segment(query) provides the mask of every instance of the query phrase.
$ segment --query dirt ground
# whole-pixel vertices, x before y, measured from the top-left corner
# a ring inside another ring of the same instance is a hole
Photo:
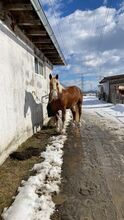
[[[31,171],[32,168],[35,163],[38,163],[42,161],[42,158],[39,157],[40,153],[45,150],[47,144],[48,144],[50,136],[56,134],[55,130],[56,129],[47,127],[47,128],[44,127],[41,131],[36,134],[35,134],[20,146],[17,151],[18,154],[10,157],[4,162],[2,166],[0,166],[0,220],[2,219],[1,214],[3,210],[5,207],[9,207],[13,201],[14,197],[15,195],[16,197],[18,187],[21,185],[21,181],[23,180],[27,180],[28,179],[30,175],[34,175],[33,171]],[[16,156],[18,156],[19,160],[14,158],[12,158]]]
[[[62,169],[62,181],[61,190],[60,194],[53,197],[53,200],[56,204],[56,211],[52,217],[52,220],[124,220],[124,128],[120,132],[116,126],[116,123],[107,120],[103,118],[98,115],[92,115],[85,113],[83,115],[83,119],[85,119],[85,124],[83,121],[80,131],[75,129],[71,127],[69,129],[69,136],[64,148],[64,161]]]

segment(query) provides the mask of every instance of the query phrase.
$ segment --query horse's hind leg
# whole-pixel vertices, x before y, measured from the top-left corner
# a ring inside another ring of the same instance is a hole
[[[73,125],[74,127],[78,125],[77,124],[79,121],[79,116],[78,107],[79,106],[75,105],[71,108],[71,110],[73,117]]]
[[[71,110],[73,117],[73,122],[76,121],[76,112],[74,108],[71,108]]]
[[[78,105],[76,105],[76,123],[79,123],[80,120],[79,109]]]
[[[79,101],[77,105],[78,105],[79,117],[79,121],[80,123],[82,112],[82,101]]]

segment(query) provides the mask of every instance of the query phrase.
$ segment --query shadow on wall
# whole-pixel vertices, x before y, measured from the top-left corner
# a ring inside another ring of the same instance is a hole
[[[29,108],[31,113],[32,128],[33,134],[36,133],[39,128],[41,129],[43,124],[43,108],[41,103],[36,103],[36,102],[32,94],[32,93],[25,91],[25,98],[24,113],[24,115],[25,119],[28,113]]]

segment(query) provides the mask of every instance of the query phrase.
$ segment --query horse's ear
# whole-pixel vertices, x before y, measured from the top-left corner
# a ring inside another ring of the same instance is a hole
[[[50,81],[52,79],[52,75],[50,73],[49,77]]]
[[[58,78],[58,73],[56,76],[57,81],[59,77]]]

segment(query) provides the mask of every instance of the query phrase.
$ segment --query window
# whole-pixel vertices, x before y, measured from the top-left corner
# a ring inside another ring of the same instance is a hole
[[[39,74],[38,73],[38,60],[35,56],[35,73]]]
[[[43,76],[44,74],[44,68],[43,64],[40,60],[39,61],[37,57],[35,57],[35,73],[39,74]]]
[[[44,64],[44,76],[46,80],[46,66]]]
[[[40,61],[39,64],[39,69],[38,73],[42,75],[43,77],[43,65]]]

